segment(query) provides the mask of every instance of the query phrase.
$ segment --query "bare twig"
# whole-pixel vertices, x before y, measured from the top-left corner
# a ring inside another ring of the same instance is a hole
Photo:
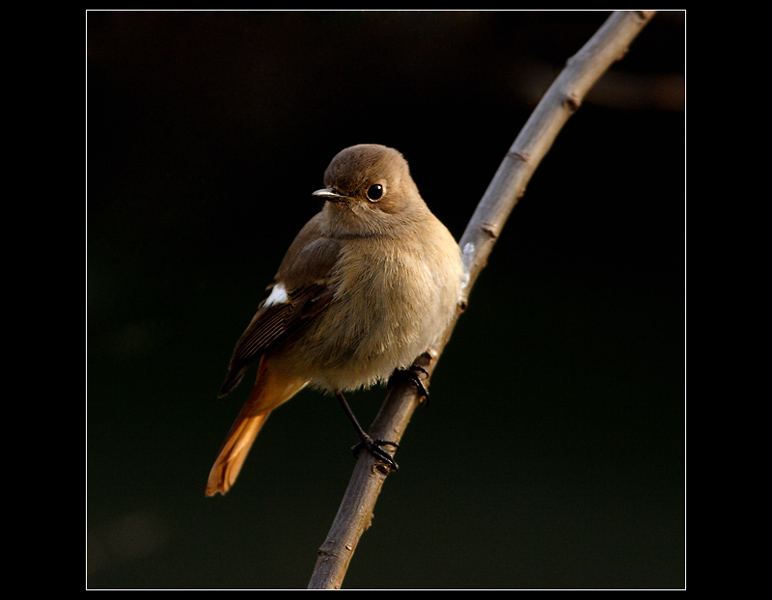
[[[473,215],[460,241],[466,278],[462,301],[441,345],[421,357],[419,363],[431,374],[455,326],[456,321],[465,308],[469,292],[483,267],[510,213],[523,193],[533,173],[568,119],[578,108],[590,88],[613,63],[623,57],[630,43],[657,11],[618,11],[613,13],[591,39],[574,55],[546,93],[507,153]],[[375,503],[388,473],[370,454],[364,452],[360,455],[335,519],[326,539],[319,550],[316,564],[308,589],[339,589],[360,537],[370,524]],[[373,439],[386,439],[399,442],[414,410],[420,402],[413,387],[409,384],[391,388],[370,430]]]

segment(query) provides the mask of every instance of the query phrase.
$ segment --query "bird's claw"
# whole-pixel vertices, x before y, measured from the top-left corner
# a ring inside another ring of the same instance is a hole
[[[356,458],[364,448],[373,456],[394,471],[398,471],[399,468],[392,455],[381,447],[388,445],[398,449],[399,445],[395,442],[380,440],[374,440],[368,436],[350,449]]]
[[[423,373],[427,377],[429,376],[428,371],[420,365],[413,365],[406,369],[399,369],[394,371],[388,382],[387,387],[390,388],[399,380],[406,381],[414,385],[419,395],[423,397],[428,405],[429,393],[422,380],[419,373]]]

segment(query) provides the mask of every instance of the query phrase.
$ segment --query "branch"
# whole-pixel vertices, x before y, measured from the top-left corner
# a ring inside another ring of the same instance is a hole
[[[417,362],[431,375],[460,315],[466,307],[470,290],[484,266],[501,230],[515,205],[525,191],[527,183],[568,119],[580,106],[583,99],[591,87],[612,64],[623,57],[629,45],[657,11],[618,11],[613,13],[589,41],[572,57],[539,103],[503,160],[473,215],[460,241],[466,280],[457,312],[440,345],[421,356]],[[308,589],[339,589],[361,535],[369,527],[377,498],[389,470],[378,463],[369,453],[361,452],[347,489],[327,537],[318,552],[318,557]],[[411,384],[391,387],[369,433],[374,439],[386,439],[399,442],[413,412],[420,402]]]

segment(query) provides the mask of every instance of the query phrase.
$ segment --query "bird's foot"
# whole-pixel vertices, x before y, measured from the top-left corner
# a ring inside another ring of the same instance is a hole
[[[387,388],[389,389],[399,382],[406,381],[414,385],[419,395],[424,398],[425,403],[428,405],[429,393],[422,380],[420,374],[423,373],[427,379],[428,373],[426,369],[418,365],[413,365],[406,369],[398,369],[393,372],[387,383]]]
[[[381,447],[386,446],[392,446],[396,449],[400,448],[397,443],[383,440],[373,440],[370,436],[365,434],[361,441],[350,449],[356,458],[363,449],[367,451],[378,460],[386,465],[390,470],[397,471],[399,468],[392,455]]]

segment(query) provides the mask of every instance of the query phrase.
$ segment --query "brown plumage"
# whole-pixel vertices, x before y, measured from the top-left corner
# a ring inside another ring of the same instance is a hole
[[[358,145],[339,152],[325,172],[325,189],[313,193],[326,201],[321,211],[306,224],[292,243],[249,326],[237,342],[220,395],[233,391],[251,365],[259,360],[256,383],[228,436],[210,473],[206,494],[226,493],[233,484],[258,433],[270,412],[308,385],[336,394],[347,407],[341,393],[385,380],[395,369],[406,369],[442,335],[453,316],[460,292],[462,273],[459,249],[452,236],[421,199],[403,156],[395,150],[377,145]],[[367,449],[389,462],[389,456],[376,449],[357,425]]]

